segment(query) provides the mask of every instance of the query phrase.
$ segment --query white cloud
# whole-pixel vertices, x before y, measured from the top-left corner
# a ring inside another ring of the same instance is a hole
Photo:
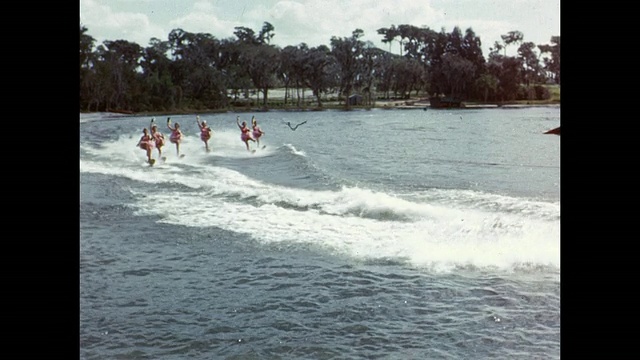
[[[331,37],[348,37],[357,27],[365,32],[362,40],[369,41],[382,48],[389,49],[389,45],[381,42],[382,37],[377,33],[377,29],[394,25],[408,24],[420,27],[428,27],[439,32],[443,27],[448,33],[457,25],[463,32],[470,26],[481,39],[485,56],[495,41],[500,41],[500,36],[512,30],[523,31],[526,41],[532,41],[537,44],[548,43],[551,36],[559,34],[559,0],[349,0],[260,0],[185,0],[178,2],[171,0],[134,1],[130,0],[80,0],[81,23],[88,27],[88,34],[97,39],[98,44],[105,40],[125,39],[146,47],[153,36],[166,41],[170,31],[177,28],[196,33],[208,33],[220,39],[234,36],[234,28],[240,26],[247,27],[259,32],[264,22],[270,22],[275,28],[272,43],[280,46],[295,45],[305,42],[310,46],[329,45]],[[397,52],[397,48],[393,46],[392,51]]]
[[[193,6],[193,10],[199,12],[211,13],[216,10],[216,7],[209,1],[204,0],[202,1],[196,1]]]
[[[93,0],[85,0],[81,2],[81,13],[80,22],[88,28],[87,33],[92,36],[97,40],[95,46],[99,45],[106,40],[125,40],[137,43],[138,45],[147,46],[152,37],[157,37],[165,31],[163,28],[152,23],[147,15],[142,13],[134,13],[113,11],[110,6],[102,5]],[[107,35],[93,35],[95,34],[105,34]],[[111,37],[107,34],[114,34]]]
[[[412,24],[419,26],[442,21],[443,15],[429,6],[428,2],[411,0],[381,1],[373,2],[369,0],[355,0],[347,2],[340,0],[314,1],[302,0],[298,1],[282,0],[270,5],[261,4],[253,7],[247,11],[243,20],[247,21],[246,26],[258,31],[265,21],[270,22],[275,28],[275,35],[273,42],[281,46],[294,45],[304,42],[311,46],[322,44],[328,45],[332,36],[341,37],[348,37],[357,28],[362,29],[364,33],[363,41],[369,40],[378,46],[382,37],[376,33],[378,28],[402,24]]]

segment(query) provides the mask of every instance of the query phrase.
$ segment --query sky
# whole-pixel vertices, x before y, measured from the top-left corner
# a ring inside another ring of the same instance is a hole
[[[106,40],[126,40],[147,48],[152,37],[167,41],[170,31],[178,28],[191,33],[207,33],[219,39],[234,38],[234,28],[240,26],[252,29],[257,35],[266,21],[274,26],[272,44],[282,47],[306,43],[310,48],[323,44],[329,46],[331,37],[349,37],[356,28],[364,31],[363,41],[370,41],[377,47],[399,54],[400,46],[397,41],[390,45],[381,42],[382,36],[377,33],[377,29],[405,24],[429,28],[438,32],[443,28],[449,34],[456,25],[464,32],[470,27],[481,40],[483,53],[486,58],[496,41],[501,42],[501,36],[511,31],[523,32],[525,42],[532,42],[537,45],[550,43],[551,36],[560,36],[560,0],[80,0],[80,25],[87,28],[87,34],[94,38],[96,47]],[[516,46],[511,46],[507,51],[507,55],[516,55]]]

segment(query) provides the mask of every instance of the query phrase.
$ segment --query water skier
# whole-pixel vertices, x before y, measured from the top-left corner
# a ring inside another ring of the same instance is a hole
[[[260,147],[259,139],[264,133],[261,129],[257,124],[257,121],[254,116],[253,118],[252,116],[252,131],[253,137],[256,141],[258,147]]]
[[[180,125],[179,123],[175,123],[174,127],[170,126],[171,120],[169,116],[167,119],[167,126],[172,132],[169,139],[171,143],[175,143],[178,156],[180,156],[180,150],[179,152],[180,145],[183,135],[180,129]]]
[[[195,118],[200,129],[200,136],[201,140],[205,143],[205,148],[208,153],[210,150],[208,145],[208,141],[210,140],[212,134],[212,130],[208,127],[207,122],[203,120],[204,121],[200,122],[200,117],[198,116]]]
[[[140,139],[136,146],[146,151],[147,158],[147,162],[152,165],[155,161],[155,160],[151,158],[151,154],[154,146],[155,146],[155,142],[151,135],[149,133],[147,129],[148,128],[143,128],[143,134]]]
[[[236,122],[241,131],[241,139],[245,144],[248,151],[250,151],[249,144],[248,142],[251,141],[255,142],[255,141],[251,136],[251,129],[248,128],[246,123],[244,120],[241,125],[239,122],[239,116],[237,116]]]
[[[151,121],[151,125],[150,127],[151,131],[151,135],[155,142],[155,146],[158,150],[159,158],[162,158],[162,147],[163,147],[165,143],[165,139],[164,134],[163,134],[159,131],[157,126],[154,121],[155,119],[154,117]]]

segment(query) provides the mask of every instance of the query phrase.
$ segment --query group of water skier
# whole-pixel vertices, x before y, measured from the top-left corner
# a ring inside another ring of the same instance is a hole
[[[146,151],[147,158],[147,162],[152,165],[156,162],[152,157],[152,152],[155,147],[158,151],[158,156],[162,159],[162,148],[165,144],[165,137],[158,129],[154,117],[150,124],[150,131],[143,127],[143,134],[136,146]],[[258,125],[254,115],[252,118],[252,128],[248,127],[245,121],[241,123],[238,115],[236,121],[241,133],[241,139],[246,145],[247,151],[251,151],[249,141],[255,142],[259,148],[259,140],[264,133]],[[183,136],[179,123],[175,123],[172,127],[170,116],[167,119],[167,126],[171,133],[169,137],[169,141],[176,145],[176,149],[178,157],[184,157],[180,153],[180,146]],[[200,132],[200,138],[204,143],[206,152],[210,152],[209,143],[213,132],[204,120],[200,122],[200,117],[196,115],[196,119]]]

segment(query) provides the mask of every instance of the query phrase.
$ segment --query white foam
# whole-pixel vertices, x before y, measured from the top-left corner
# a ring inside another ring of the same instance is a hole
[[[459,190],[432,190],[409,194],[377,192],[365,188],[347,187],[337,190],[309,190],[278,186],[253,179],[233,170],[218,166],[210,160],[212,155],[238,158],[255,156],[246,152],[237,132],[214,132],[212,152],[207,154],[197,134],[187,134],[180,151],[187,154],[183,159],[176,159],[173,143],[163,149],[169,158],[166,163],[150,167],[146,166],[144,151],[135,147],[139,136],[125,135],[113,142],[105,142],[98,148],[81,146],[91,160],[80,158],[81,173],[98,173],[124,177],[146,183],[162,183],[167,190],[162,193],[131,190],[141,200],[135,205],[140,215],[160,215],[162,222],[200,228],[213,227],[248,234],[258,241],[267,243],[282,242],[308,243],[357,258],[402,258],[415,265],[447,269],[457,265],[495,266],[508,268],[520,264],[549,265],[560,267],[560,204]]]
[[[304,151],[296,149],[292,144],[291,144],[288,143],[283,145],[288,148],[293,154],[301,156],[306,157],[307,155]]]
[[[456,264],[508,267],[520,263],[527,263],[559,266],[559,222],[531,220],[524,216],[510,214],[464,211],[439,207],[432,207],[427,204],[413,204],[413,206],[431,208],[430,215],[410,222],[384,221],[352,215],[333,215],[318,209],[299,210],[281,207],[273,203],[251,204],[239,201],[235,202],[204,194],[191,194],[145,194],[146,200],[139,204],[140,214],[162,215],[164,222],[195,227],[215,227],[248,234],[256,239],[267,243],[278,242],[300,242],[311,243],[353,256],[367,258],[381,258],[396,257],[405,258],[419,266],[450,266]],[[334,195],[334,199],[341,198],[342,191]],[[334,207],[339,200],[328,204]]]

